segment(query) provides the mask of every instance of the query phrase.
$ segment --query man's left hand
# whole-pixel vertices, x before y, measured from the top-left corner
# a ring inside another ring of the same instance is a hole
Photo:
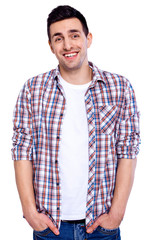
[[[114,229],[118,228],[121,222],[121,220],[116,218],[117,217],[112,217],[114,216],[110,213],[106,214],[104,214],[99,217],[94,223],[94,224],[87,229],[87,233],[91,233],[99,226],[100,226],[106,229]]]

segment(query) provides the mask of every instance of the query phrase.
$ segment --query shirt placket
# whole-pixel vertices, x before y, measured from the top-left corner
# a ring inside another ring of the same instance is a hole
[[[61,219],[60,220],[61,216],[61,184],[59,172],[59,150],[61,138],[61,130],[63,122],[65,111],[65,106],[66,102],[65,98],[65,94],[63,89],[59,82],[57,82],[57,86],[59,90],[60,94],[60,100],[62,104],[61,111],[60,110],[60,115],[58,123],[57,134],[56,148],[55,153],[56,151],[55,160],[55,170],[56,176],[57,194],[57,201],[56,205],[57,207],[56,212],[57,212],[55,221],[56,221],[58,227],[60,227]]]
[[[95,124],[94,111],[94,107],[92,103],[91,92],[90,90],[86,93],[85,98],[85,102],[87,114],[88,127],[89,135],[89,169],[88,188],[87,200],[86,217],[86,223],[87,227],[91,225],[93,222],[93,218],[94,218],[93,214],[94,198],[94,191],[95,173],[95,157],[96,153],[95,138]]]

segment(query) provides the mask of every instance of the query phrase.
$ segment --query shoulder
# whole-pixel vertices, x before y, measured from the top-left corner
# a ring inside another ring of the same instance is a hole
[[[125,94],[128,92],[134,92],[134,90],[132,84],[129,79],[124,76],[119,74],[106,71],[102,71],[100,70],[104,80],[106,87],[107,88],[111,90],[112,89],[118,91],[116,92],[121,92]]]
[[[115,86],[125,90],[126,89],[131,87],[131,83],[130,82],[126,77],[119,74],[114,73],[106,71],[103,71],[103,74],[106,84],[109,85]]]
[[[54,77],[55,69],[52,70],[48,72],[42,73],[38,75],[28,79],[25,83],[23,87],[25,89],[30,92],[36,91],[36,90],[45,88],[47,85],[48,84],[52,84]]]
[[[118,74],[102,70],[101,70],[97,68],[96,71],[97,79],[100,79],[103,83],[103,93],[109,100],[109,102],[112,102],[113,104],[122,105],[120,104],[127,102],[125,101],[130,101],[134,99],[135,99],[135,95],[134,90],[131,83],[125,76]],[[99,84],[96,85],[99,86]]]
[[[111,87],[115,87],[123,89],[125,89],[129,87],[131,87],[131,83],[130,82],[126,77],[119,74],[110,72],[108,71],[102,70],[94,65],[93,63],[92,66],[93,70],[95,77],[96,75],[96,78],[101,80],[107,85],[105,86]]]

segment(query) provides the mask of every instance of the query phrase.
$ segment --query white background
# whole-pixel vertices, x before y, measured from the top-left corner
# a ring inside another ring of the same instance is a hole
[[[13,163],[11,159],[12,117],[13,110],[18,94],[25,81],[31,77],[49,70],[56,67],[57,61],[49,49],[46,28],[46,22],[49,12],[58,5],[63,4],[68,4],[76,8],[84,14],[87,20],[90,30],[93,34],[93,43],[89,51],[89,60],[93,61],[99,68],[126,76],[132,84],[135,90],[141,114],[141,134],[142,142],[140,154],[139,154],[134,186],[129,201],[124,219],[121,225],[122,240],[137,240],[150,239],[149,233],[150,195],[149,193],[150,179],[149,138],[150,134],[149,120],[150,98],[149,86],[150,76],[149,72],[150,64],[150,9],[148,0],[95,0],[91,1],[63,0],[28,0],[24,1],[14,0],[7,0],[0,3],[0,57],[1,63],[0,97],[0,151],[1,155],[0,172],[0,216],[1,222],[0,226],[2,239],[28,240],[32,239],[32,230],[22,217],[22,211],[16,187],[13,167]]]

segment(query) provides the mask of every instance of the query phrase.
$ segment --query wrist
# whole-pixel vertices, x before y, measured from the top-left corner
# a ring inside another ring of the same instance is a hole
[[[36,216],[34,215],[38,214],[37,210],[35,206],[25,206],[27,207],[23,207],[23,214],[25,218],[28,216]]]
[[[113,220],[114,218],[114,221],[122,223],[120,222],[122,221],[124,216],[125,210],[120,208],[119,210],[119,208],[113,209],[115,208],[111,208],[109,212],[109,216],[110,215]]]

